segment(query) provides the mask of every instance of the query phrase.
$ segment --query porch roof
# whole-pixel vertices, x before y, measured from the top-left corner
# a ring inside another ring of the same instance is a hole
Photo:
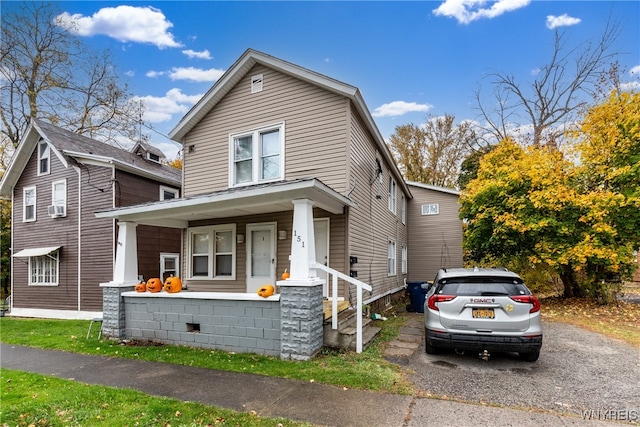
[[[128,221],[140,224],[161,226],[175,228],[187,228],[190,221],[241,216],[293,210],[293,199],[309,199],[314,202],[314,206],[335,214],[343,213],[344,206],[355,207],[355,202],[335,191],[317,179],[310,178],[292,181],[286,181],[235,188],[196,196],[162,201],[100,211],[95,214],[97,218],[113,218],[123,221]]]

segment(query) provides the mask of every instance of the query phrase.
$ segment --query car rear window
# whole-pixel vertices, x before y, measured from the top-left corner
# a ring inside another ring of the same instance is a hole
[[[456,278],[454,279],[448,279],[445,283],[441,283],[437,293],[445,295],[468,296],[502,296],[525,295],[530,295],[529,291],[523,283],[513,282],[508,282],[503,279],[499,280],[495,279],[484,279],[474,278],[470,280],[465,278]]]

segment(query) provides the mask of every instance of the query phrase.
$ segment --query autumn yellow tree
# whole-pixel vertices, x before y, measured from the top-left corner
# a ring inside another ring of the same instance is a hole
[[[395,158],[402,173],[407,180],[444,187],[456,188],[460,165],[475,141],[475,135],[469,123],[465,122],[455,125],[455,116],[449,115],[435,117],[429,117],[424,125],[407,124],[396,127],[395,132],[389,139],[388,145]]]
[[[485,259],[526,258],[532,264],[552,268],[563,280],[565,297],[587,295],[607,301],[609,285],[629,278],[636,266],[632,254],[640,245],[640,118],[640,99],[638,94],[614,92],[609,99],[591,108],[584,116],[579,129],[569,135],[574,142],[572,158],[551,145],[535,145],[524,147],[506,138],[480,161],[477,177],[468,183],[461,196],[461,217],[467,220],[464,244],[473,260],[480,262]]]

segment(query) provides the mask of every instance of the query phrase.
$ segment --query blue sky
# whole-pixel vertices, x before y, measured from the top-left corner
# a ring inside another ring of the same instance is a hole
[[[120,2],[86,1],[55,2],[62,13],[61,22],[76,21],[76,34],[88,44],[111,49],[117,64],[134,94],[144,100],[147,110],[145,119],[161,133],[168,134],[182,116],[248,48],[256,49],[352,85],[359,88],[383,136],[388,139],[398,124],[423,123],[428,115],[454,114],[457,121],[477,118],[474,95],[477,90],[491,92],[487,75],[496,71],[512,74],[524,84],[532,80],[538,68],[548,62],[552,51],[554,29],[565,31],[569,48],[598,38],[609,20],[619,23],[621,32],[613,49],[621,53],[619,61],[626,70],[625,79],[637,82],[640,74],[640,1],[612,1],[448,0],[444,1],[306,2],[174,1]],[[154,132],[152,140],[171,157],[175,157],[178,147]],[[10,3],[3,2],[3,8],[11,7]]]

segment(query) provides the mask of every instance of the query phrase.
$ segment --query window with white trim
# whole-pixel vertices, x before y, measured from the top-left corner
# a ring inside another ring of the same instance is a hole
[[[61,180],[52,182],[52,205],[57,208],[55,211],[57,216],[66,216],[67,195],[66,186],[66,179]]]
[[[179,197],[179,190],[175,188],[166,186],[160,186],[160,200],[167,200],[174,199]]]
[[[401,218],[402,224],[406,225],[406,199],[403,193],[401,196]]]
[[[403,246],[402,249],[401,258],[402,256],[401,263],[401,272],[402,274],[406,274],[408,270],[407,267],[407,246]]]
[[[29,278],[28,285],[41,286],[58,286],[59,256],[59,251],[55,251],[46,255],[29,257]]]
[[[425,204],[421,206],[422,211],[422,215],[438,215],[439,213],[439,204]]]
[[[396,274],[396,244],[394,241],[390,240],[388,242],[388,270],[387,272],[389,276],[397,275]]]
[[[179,254],[175,253],[160,253],[160,273],[163,283],[169,276],[180,277],[179,264]]]
[[[36,221],[36,186],[32,187],[25,187],[23,190],[23,221],[26,222]]]
[[[50,173],[50,147],[46,141],[40,141],[38,144],[38,175],[45,175]]]
[[[227,224],[207,227],[198,227],[189,229],[189,245],[188,268],[190,279],[210,279],[231,280],[235,280],[236,250],[236,224]]]
[[[388,207],[391,212],[395,214],[396,213],[397,195],[397,188],[395,180],[391,177],[389,177],[388,198]]]
[[[230,186],[247,185],[284,179],[284,122],[276,125],[244,133],[230,135]]]

